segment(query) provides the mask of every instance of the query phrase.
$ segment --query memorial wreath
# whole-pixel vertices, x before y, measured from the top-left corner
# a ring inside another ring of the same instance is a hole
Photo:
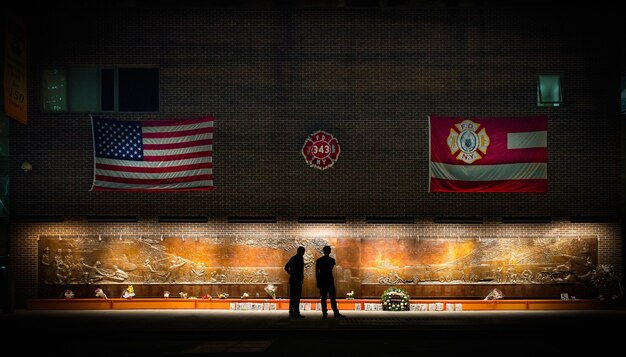
[[[384,311],[405,311],[409,310],[409,303],[410,297],[408,293],[402,289],[395,287],[391,287],[384,291],[384,292],[381,296],[382,303]]]

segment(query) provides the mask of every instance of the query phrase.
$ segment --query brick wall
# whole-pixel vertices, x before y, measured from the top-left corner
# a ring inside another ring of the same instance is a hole
[[[564,218],[574,215],[618,215],[620,191],[619,50],[608,45],[615,35],[609,21],[601,24],[560,13],[478,9],[420,10],[408,9],[314,9],[270,10],[215,9],[129,9],[98,14],[54,13],[29,18],[29,126],[11,124],[11,177],[12,215],[62,215],[77,222],[92,214],[128,214],[141,216],[140,229],[161,230],[168,226],[152,224],[156,215],[207,215],[220,222],[228,215],[275,215],[290,220],[302,215],[341,215],[350,217],[343,230],[362,230],[365,215],[417,215],[423,223],[408,228],[413,235],[429,229],[443,230],[441,234],[464,234],[465,226],[435,226],[427,222],[434,215],[481,215],[488,221],[477,229],[500,235],[571,231],[601,235],[601,261],[618,261],[621,253],[619,226],[611,224],[569,225]],[[157,64],[160,69],[160,112],[151,114],[113,113],[110,117],[134,119],[215,116],[214,163],[214,193],[129,193],[89,192],[92,176],[91,130],[88,114],[53,114],[41,112],[39,73],[44,68],[68,65],[130,65]],[[549,119],[548,157],[549,193],[545,195],[523,194],[428,194],[428,114],[471,117],[547,115]],[[94,229],[80,222],[63,225],[17,225],[12,230],[11,247],[22,296],[33,296],[34,238],[42,230],[73,232]],[[307,166],[299,153],[306,136],[319,129],[336,135],[343,151],[335,167],[321,172]],[[536,78],[541,73],[561,74],[565,104],[557,109],[536,107]],[[557,217],[557,224],[534,226],[499,225],[497,218],[504,215],[541,215]],[[18,168],[24,160],[34,165],[28,174]],[[290,234],[299,226],[280,226],[276,228]],[[235,229],[219,222],[213,229]],[[96,229],[119,230],[119,224]],[[598,32],[606,41],[588,35]]]

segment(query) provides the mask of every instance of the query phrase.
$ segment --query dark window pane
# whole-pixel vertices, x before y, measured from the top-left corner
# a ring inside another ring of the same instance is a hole
[[[136,112],[140,111],[151,112],[156,112],[159,108],[159,91],[158,68],[119,68],[119,111]]]
[[[114,69],[101,69],[101,111],[114,111]]]
[[[69,96],[69,108],[70,112],[86,112],[86,113],[99,111],[98,102],[99,69],[87,67],[71,67],[68,72],[69,86],[68,84]]]

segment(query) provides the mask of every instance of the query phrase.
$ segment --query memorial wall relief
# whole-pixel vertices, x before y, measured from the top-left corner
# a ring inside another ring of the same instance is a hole
[[[415,297],[452,296],[480,296],[497,284],[509,296],[540,296],[547,290],[551,294],[565,286],[577,286],[576,294],[590,293],[590,281],[598,262],[598,241],[596,237],[442,238],[342,238],[318,239],[221,237],[99,236],[78,237],[42,236],[39,240],[39,297],[53,297],[69,286],[76,291],[83,289],[83,297],[91,297],[94,287],[104,286],[116,293],[132,283],[140,296],[162,296],[162,291],[167,290],[177,293],[186,289],[193,295],[218,295],[225,292],[235,297],[245,292],[253,296],[268,297],[263,288],[269,284],[277,286],[277,295],[288,297],[288,276],[282,268],[300,245],[306,247],[304,297],[317,297],[314,273],[314,261],[321,256],[323,245],[331,245],[337,262],[336,282],[339,298],[353,290],[357,297],[378,297],[389,285],[401,285]],[[551,291],[548,286],[558,286]]]

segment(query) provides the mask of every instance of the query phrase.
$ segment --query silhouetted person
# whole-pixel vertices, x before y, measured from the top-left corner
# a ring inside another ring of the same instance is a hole
[[[335,259],[329,256],[331,250],[331,246],[324,246],[323,251],[324,255],[316,260],[316,273],[317,287],[319,288],[321,296],[321,304],[323,315],[323,319],[327,319],[327,295],[330,295],[331,307],[334,313],[334,317],[337,319],[344,319],[345,315],[341,315],[338,309],[336,299],[336,292],[334,284],[333,272],[333,268],[336,264]]]
[[[304,260],[303,256],[306,249],[302,246],[298,246],[296,255],[292,256],[283,269],[290,275],[289,281],[290,291],[289,314],[289,318],[303,318],[306,317],[300,314],[300,301],[302,293],[302,288],[304,276]]]

